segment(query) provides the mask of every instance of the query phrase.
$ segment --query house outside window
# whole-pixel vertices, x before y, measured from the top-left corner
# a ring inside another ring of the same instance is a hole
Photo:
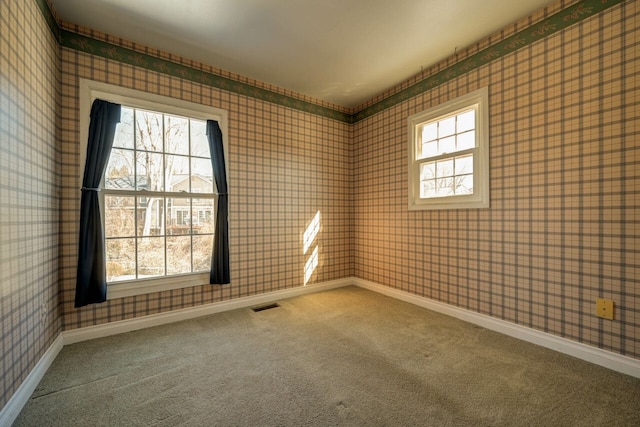
[[[412,116],[408,119],[409,149],[409,210],[416,210],[466,208],[489,208],[489,165],[488,118],[488,88],[483,88]]]

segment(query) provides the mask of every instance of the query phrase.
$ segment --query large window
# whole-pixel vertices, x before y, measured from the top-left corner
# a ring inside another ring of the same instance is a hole
[[[488,154],[487,89],[484,88],[410,117],[409,124],[409,209],[483,208],[489,206]]]
[[[110,298],[208,283],[214,231],[216,192],[209,146],[206,134],[206,120],[210,119],[226,122],[226,115],[220,110],[84,80],[81,84],[88,104],[95,97],[122,104],[121,120],[117,127],[113,145],[101,187],[101,198],[104,226],[107,280]],[[83,115],[88,115],[88,111],[82,104]]]
[[[213,174],[207,138],[205,133],[206,121],[134,108],[123,105],[121,119],[117,129],[105,175],[103,188],[107,278],[109,282],[209,271],[214,227],[211,214],[214,210],[214,193]]]

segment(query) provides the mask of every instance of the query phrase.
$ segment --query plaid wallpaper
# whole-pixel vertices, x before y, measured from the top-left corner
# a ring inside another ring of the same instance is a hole
[[[308,284],[352,276],[352,264],[350,257],[350,146],[351,130],[348,124],[232,93],[62,47],[62,112],[61,171],[62,187],[60,263],[61,304],[66,330],[283,289],[302,286],[309,253],[303,254],[303,233],[319,211],[321,220],[318,239],[319,263]],[[230,233],[230,251],[232,283],[226,286],[203,286],[119,299],[78,309],[73,308],[75,287],[80,193],[78,78],[91,79],[226,109],[229,113],[229,134],[224,136],[229,149]]]
[[[0,323],[1,327],[0,346],[0,409],[4,406],[26,377],[61,332],[61,319],[58,312],[58,182],[56,141],[60,69],[57,43],[34,1],[0,1]]]
[[[0,274],[1,357],[0,408],[5,404],[63,328],[71,329],[303,285],[306,257],[302,252],[304,230],[320,211],[319,264],[309,283],[355,276],[640,359],[638,301],[639,203],[638,1],[629,0],[447,83],[351,125],[65,47],[60,50],[38,6],[45,1],[0,1]],[[205,286],[120,299],[80,309],[73,308],[80,194],[78,79],[83,77],[222,108],[229,110],[229,169],[232,285],[220,288]],[[485,85],[489,86],[491,130],[491,210],[407,211],[407,116]],[[570,0],[560,0],[361,105],[359,111],[575,3]],[[62,24],[68,30],[339,111],[353,111],[79,27]],[[616,320],[611,322],[594,317],[595,297],[612,298],[616,303]]]
[[[636,358],[640,358],[640,229],[640,169],[639,48],[639,1],[627,1],[458,78],[357,123],[354,128],[353,167],[354,191],[354,258],[357,277]],[[490,120],[491,209],[477,210],[407,211],[407,117],[483,86],[489,86]],[[595,317],[595,301],[598,296],[616,301],[615,322]]]

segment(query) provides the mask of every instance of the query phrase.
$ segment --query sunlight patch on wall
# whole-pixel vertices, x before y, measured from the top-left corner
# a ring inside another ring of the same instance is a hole
[[[304,285],[306,285],[311,277],[313,273],[318,265],[318,246],[316,246],[313,251],[310,257],[307,261],[305,265],[304,278]]]
[[[309,249],[316,240],[320,230],[320,211],[318,211],[307,227],[303,235],[303,254],[306,254]],[[318,245],[316,245],[306,262],[304,270],[304,285],[306,285],[314,272],[318,265]]]
[[[314,241],[319,232],[320,228],[320,211],[318,211],[305,231],[303,235],[303,253],[306,254],[309,248]]]

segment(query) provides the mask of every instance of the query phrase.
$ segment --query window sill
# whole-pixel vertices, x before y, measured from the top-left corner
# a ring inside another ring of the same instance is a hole
[[[409,205],[409,211],[428,210],[459,209],[485,209],[490,207],[488,197],[479,199],[478,197],[473,198],[462,196],[453,196],[444,198],[422,199],[415,201]]]
[[[107,299],[109,300],[164,291],[180,289],[190,287],[205,285],[209,283],[209,272],[199,273],[176,276],[145,279],[130,281],[115,282],[108,284]]]

